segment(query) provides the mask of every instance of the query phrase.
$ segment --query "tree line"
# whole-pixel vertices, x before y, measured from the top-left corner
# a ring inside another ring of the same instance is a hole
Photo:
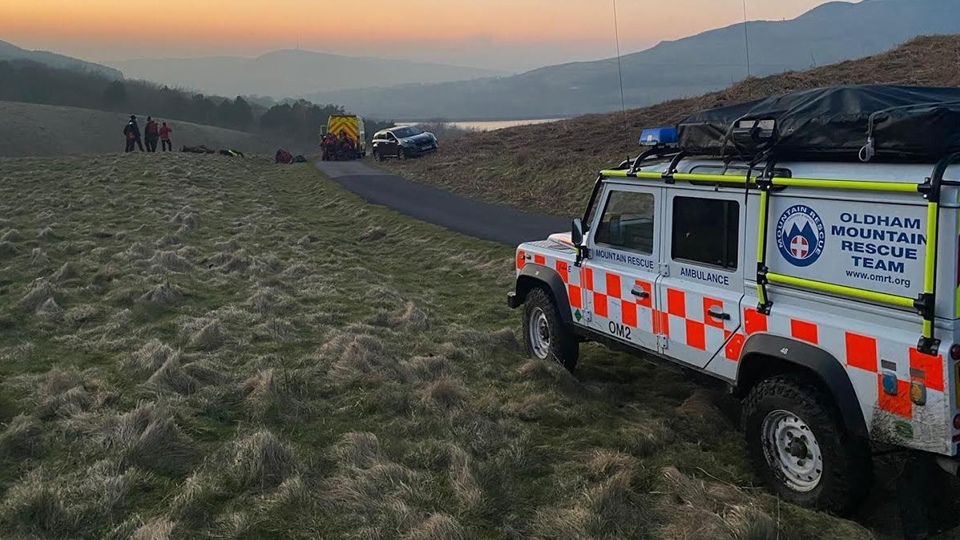
[[[262,100],[205,95],[144,81],[114,80],[92,71],[78,71],[54,68],[26,60],[0,60],[0,101],[10,101],[84,108],[136,114],[147,114],[167,120],[178,120],[249,132],[260,132],[288,140],[316,142],[320,128],[331,114],[345,114],[343,107],[331,104],[320,105],[304,100],[282,102],[269,107],[262,105]],[[368,138],[376,130],[393,124],[389,122],[367,121]]]

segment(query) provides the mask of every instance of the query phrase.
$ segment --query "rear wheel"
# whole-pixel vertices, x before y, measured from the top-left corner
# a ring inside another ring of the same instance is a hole
[[[761,382],[751,391],[744,403],[743,414],[745,433],[751,459],[760,476],[777,495],[794,504],[846,514],[854,510],[868,492],[872,478],[872,461],[867,441],[848,434],[831,400],[817,387],[799,377],[779,376]]]
[[[557,362],[569,371],[573,371],[577,365],[579,350],[579,342],[568,330],[562,321],[552,298],[541,288],[536,288],[527,295],[524,306],[524,319],[523,330],[525,346],[527,353],[540,360],[551,360]]]

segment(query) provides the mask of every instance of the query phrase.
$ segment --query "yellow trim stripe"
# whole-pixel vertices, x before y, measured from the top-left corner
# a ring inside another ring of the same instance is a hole
[[[891,182],[847,180],[840,180],[801,178],[791,178],[773,177],[772,186],[787,186],[815,188],[906,193],[918,193],[918,184],[901,182]],[[727,175],[680,173],[676,173],[672,176],[675,180],[693,182],[712,182],[728,184],[741,184],[748,183],[754,186],[759,176],[751,176],[748,182],[746,175]],[[658,180],[663,178],[661,173],[640,171],[628,177],[632,178]],[[600,175],[611,178],[628,178],[627,170],[603,170]]]
[[[905,308],[914,308],[914,298],[904,297],[844,286],[774,273],[768,273],[767,278],[772,283],[815,290],[828,293],[856,298],[869,301]]]
[[[757,262],[758,264],[764,260],[764,234],[767,229],[767,208],[769,195],[768,191],[765,190],[760,192],[759,217],[759,222],[757,244]],[[767,300],[764,287],[758,283],[757,288],[758,299],[760,304],[766,304]]]
[[[924,278],[924,293],[930,295],[934,295],[935,278],[938,225],[937,221],[939,205],[935,202],[929,202],[927,208],[927,242],[925,259]],[[932,322],[925,319],[923,325],[923,331],[922,335],[926,338],[932,338]]]

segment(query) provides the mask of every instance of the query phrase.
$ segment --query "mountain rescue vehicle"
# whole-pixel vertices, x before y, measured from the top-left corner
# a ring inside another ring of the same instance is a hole
[[[573,370],[581,343],[590,341],[668,361],[724,381],[743,402],[742,420],[750,455],[761,477],[777,495],[790,502],[843,513],[852,511],[867,493],[872,476],[872,449],[882,446],[917,451],[956,475],[960,442],[960,165],[960,90],[853,85],[798,92],[695,114],[673,128],[644,130],[639,143],[647,148],[640,156],[600,173],[583,217],[573,220],[572,232],[520,245],[516,252],[516,284],[507,301],[512,308],[522,307],[526,351],[540,359],[551,359]]]

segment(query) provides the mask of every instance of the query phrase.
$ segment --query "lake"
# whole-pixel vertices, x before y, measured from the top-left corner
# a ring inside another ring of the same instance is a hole
[[[559,118],[557,119],[516,120],[496,121],[447,121],[443,123],[469,130],[489,131],[519,126],[528,125],[539,124],[563,120]],[[398,126],[418,125],[421,122],[397,122]]]

